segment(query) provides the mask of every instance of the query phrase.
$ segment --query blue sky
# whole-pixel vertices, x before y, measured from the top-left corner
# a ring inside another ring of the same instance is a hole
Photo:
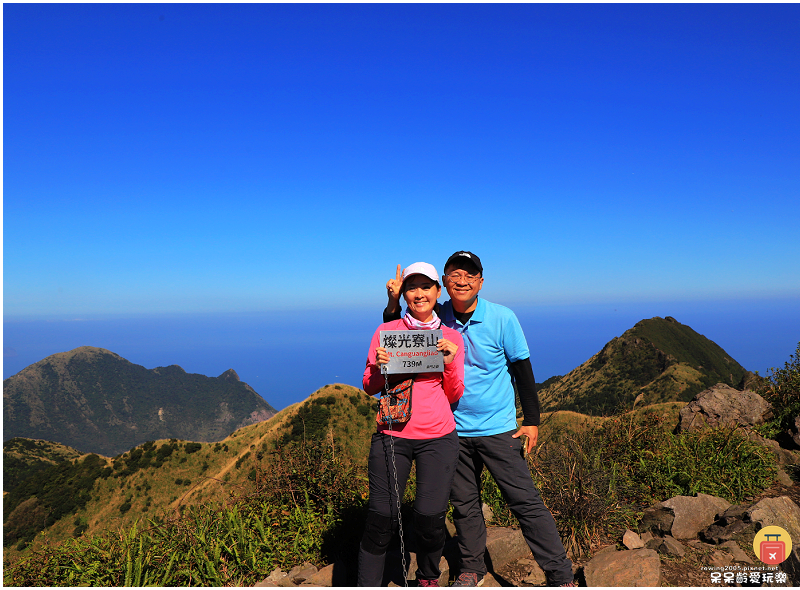
[[[467,248],[481,255],[486,271],[485,297],[510,305],[601,305],[661,301],[800,300],[800,140],[800,5],[670,5],[380,5],[4,4],[4,23],[4,317],[6,321],[189,314],[293,312],[306,309],[373,310],[384,303],[384,284],[397,265],[426,260],[440,268],[452,251]]]

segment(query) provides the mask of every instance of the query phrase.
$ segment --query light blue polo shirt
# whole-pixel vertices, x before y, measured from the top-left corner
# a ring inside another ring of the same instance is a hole
[[[447,301],[441,307],[441,317],[444,324],[462,333],[465,349],[465,386],[463,396],[452,406],[458,435],[467,437],[488,436],[505,432],[517,428],[514,390],[512,384],[509,364],[529,357],[530,353],[518,319],[510,309],[478,298],[476,308],[465,326],[455,318],[451,302]]]

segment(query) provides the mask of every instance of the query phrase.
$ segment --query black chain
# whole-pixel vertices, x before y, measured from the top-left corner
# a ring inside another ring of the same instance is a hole
[[[401,501],[399,495],[399,490],[397,472],[395,459],[394,444],[393,427],[392,429],[393,420],[390,415],[387,420],[389,428],[390,453],[394,479],[394,484],[397,508],[397,512],[399,528],[400,544],[404,583],[407,588],[408,584],[408,579],[406,559],[405,554],[404,535],[401,511]],[[388,373],[384,364],[381,369],[384,375],[385,381],[385,395],[389,396],[389,390]]]

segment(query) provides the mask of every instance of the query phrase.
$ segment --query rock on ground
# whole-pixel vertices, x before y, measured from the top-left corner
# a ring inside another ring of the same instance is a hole
[[[645,587],[660,586],[661,578],[660,558],[655,551],[648,549],[637,549],[624,551],[604,552],[599,554],[589,561],[584,568],[584,574],[587,586],[598,587]]]
[[[623,536],[622,543],[629,549],[637,549],[644,548],[645,544],[641,537],[636,533],[630,530],[626,530]]]
[[[740,425],[746,428],[761,424],[771,415],[771,405],[759,395],[751,391],[739,391],[723,383],[718,384],[700,393],[680,411],[678,432],[699,430],[709,427],[734,426]]]
[[[691,539],[696,537],[699,532],[715,522],[716,515],[725,511],[730,507],[730,503],[721,498],[699,493],[697,497],[685,496],[677,496],[657,504],[646,510],[639,527],[640,532],[649,531],[659,536],[670,535],[677,539]]]

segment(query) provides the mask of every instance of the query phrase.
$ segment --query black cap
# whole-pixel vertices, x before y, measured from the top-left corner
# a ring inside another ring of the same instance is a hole
[[[468,251],[458,251],[449,257],[443,269],[445,269],[452,264],[468,261],[472,263],[482,275],[483,271],[483,268],[480,260],[478,256]]]

